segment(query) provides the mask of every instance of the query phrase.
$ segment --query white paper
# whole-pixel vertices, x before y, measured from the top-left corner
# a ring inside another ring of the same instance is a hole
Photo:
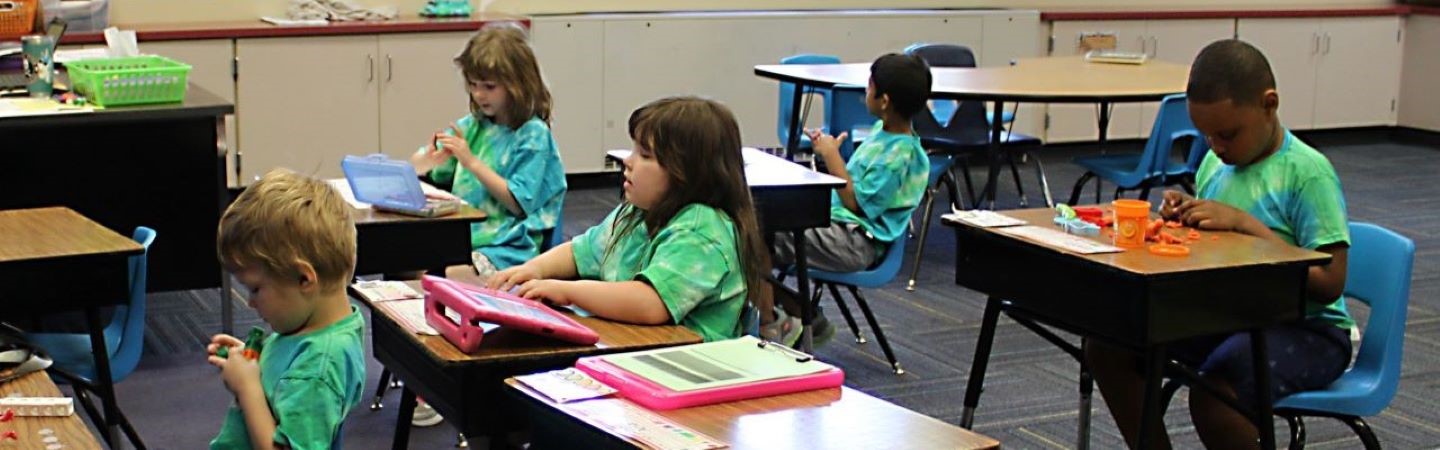
[[[425,318],[424,309],[424,299],[413,299],[411,300],[400,300],[381,303],[376,303],[377,307],[382,307],[387,309],[399,316],[395,318],[409,325],[407,328],[421,335],[439,335],[439,332],[429,325]]]
[[[363,210],[372,208],[370,204],[356,200],[349,184],[345,178],[327,179],[326,181],[340,193],[347,203],[349,203],[353,208]]]
[[[320,19],[301,19],[299,20],[284,18],[269,16],[262,16],[261,20],[268,23],[279,26],[320,26],[329,24],[328,20]]]
[[[1094,254],[1123,252],[1123,249],[1086,238],[1065,233],[1056,229],[1037,226],[1026,226],[1000,228],[997,232],[1019,237],[1047,246],[1079,254]]]
[[[965,210],[942,215],[942,218],[966,223],[981,228],[1003,227],[1023,225],[1028,222],[996,212],[987,210]]]
[[[593,378],[584,372],[574,368],[564,369],[514,377],[519,381],[534,389],[557,403],[565,403],[580,400],[603,397],[619,391]]]
[[[64,49],[56,50],[53,57],[55,63],[66,64],[75,61],[87,59],[104,58],[109,57],[108,48],[84,48],[80,49]]]

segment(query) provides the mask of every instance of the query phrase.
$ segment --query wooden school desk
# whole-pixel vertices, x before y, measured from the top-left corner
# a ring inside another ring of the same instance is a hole
[[[654,411],[658,415],[729,445],[728,449],[739,450],[914,448],[919,449],[999,449],[999,443],[993,439],[909,410],[848,387],[839,387],[740,401],[666,411]],[[524,401],[532,419],[532,447],[541,450],[555,448],[617,449],[647,448],[633,440],[615,435],[580,418],[565,404],[557,404],[525,385],[512,378],[505,381],[512,395]]]
[[[578,357],[641,350],[702,342],[700,336],[681,326],[652,326],[630,325],[591,317],[572,317],[577,321],[597,332],[601,339],[596,345],[582,346],[500,327],[486,334],[477,353],[463,354],[442,337],[417,335],[401,325],[394,312],[381,305],[370,303],[352,290],[351,295],[367,303],[372,309],[371,324],[374,357],[404,383],[393,448],[406,449],[417,394],[467,436],[488,435],[493,443],[507,431],[515,429],[521,424],[518,417],[502,403],[502,380],[511,376],[572,366]],[[406,282],[418,292],[422,288],[418,281]]]
[[[92,381],[104,404],[104,418],[94,418],[108,443],[117,444],[111,425],[119,425],[136,445],[144,447],[116,403],[108,353],[103,334],[105,326],[100,319],[99,308],[128,304],[128,258],[143,253],[145,249],[132,239],[117,233],[64,206],[32,209],[0,210],[0,287],[0,321],[33,315],[83,309],[88,326],[94,356],[97,379]]]
[[[148,288],[151,292],[188,289],[213,288],[220,285],[220,267],[215,254],[216,231],[220,214],[229,201],[226,177],[225,115],[233,113],[232,104],[192,84],[181,103],[127,106],[77,113],[56,113],[17,117],[0,117],[0,193],[0,209],[23,208],[64,205],[113,230],[128,232],[141,225],[155,229],[160,237],[148,252]]]
[[[844,180],[827,174],[814,171],[784,159],[753,148],[742,148],[746,180],[751,190],[759,224],[767,232],[792,232],[795,249],[795,270],[798,292],[797,298],[810,299],[809,280],[803,230],[830,226],[830,192],[845,185]],[[802,322],[804,326],[800,343],[801,351],[811,352],[813,335],[811,324],[814,318],[814,305],[808,301],[802,301]],[[622,163],[631,154],[631,150],[611,150],[606,153],[607,158]]]
[[[931,68],[932,78],[931,98],[953,100],[971,100],[991,102],[990,166],[982,199],[988,199],[992,208],[995,200],[996,179],[1000,168],[1000,147],[1004,123],[1001,119],[1005,103],[1096,103],[1100,105],[1098,121],[1099,146],[1103,149],[1107,139],[1111,104],[1121,102],[1140,102],[1157,101],[1168,95],[1184,92],[1188,76],[1188,66],[1152,60],[1140,65],[1087,63],[1079,56],[1020,59],[1010,66],[978,68]],[[837,84],[867,85],[870,77],[870,63],[854,64],[800,65],[756,65],[753,70],[757,76],[813,87],[831,87]],[[803,88],[794,90],[789,149],[797,148]],[[1053,204],[1043,169],[1037,162],[1047,206]]]
[[[19,441],[0,441],[0,446],[12,445],[16,448],[45,448],[49,445],[56,444],[62,445],[64,449],[76,450],[101,448],[94,435],[78,415],[73,414],[65,417],[15,417],[9,422],[0,424],[0,430],[15,430],[19,437]],[[20,396],[25,397],[65,397],[45,371],[39,371],[0,384],[0,397]],[[45,441],[51,437],[55,439],[51,442]],[[79,410],[81,406],[77,404],[75,410]]]
[[[1145,356],[1146,380],[1142,424],[1162,419],[1160,385],[1166,362],[1165,344],[1194,336],[1251,331],[1259,410],[1248,404],[1241,410],[1257,423],[1264,448],[1273,448],[1269,369],[1263,327],[1302,318],[1308,267],[1329,263],[1330,255],[1231,232],[1201,231],[1203,238],[1189,245],[1193,252],[1187,257],[1157,256],[1141,248],[1118,253],[1079,256],[996,231],[946,219],[945,224],[954,228],[957,236],[956,283],[988,296],[964,402],[961,426],[971,427],[980,395],[999,314],[1003,311],[1030,329],[1083,361],[1081,350],[1050,332],[1040,324],[1132,349]],[[1029,209],[1003,212],[1037,226],[1054,227],[1052,209]],[[1081,380],[1082,403],[1080,448],[1088,445],[1090,379],[1086,373]],[[1149,438],[1142,433],[1140,448],[1144,448]],[[1103,233],[1097,240],[1109,239]]]

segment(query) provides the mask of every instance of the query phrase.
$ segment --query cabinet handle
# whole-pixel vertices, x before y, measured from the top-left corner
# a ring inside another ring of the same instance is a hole
[[[1329,34],[1325,32],[1324,37],[1324,48],[1323,53],[1329,55],[1331,48],[1331,39]]]
[[[1141,53],[1148,53],[1147,48],[1148,48],[1147,41],[1145,36],[1138,36],[1137,39],[1141,47]]]
[[[1311,55],[1315,55],[1315,54],[1319,53],[1320,47],[1320,33],[1312,33],[1312,50]]]
[[[1150,37],[1151,43],[1151,58],[1158,58],[1158,38],[1153,36]]]
[[[367,55],[367,70],[366,68],[367,76],[367,81],[374,81],[375,76],[374,71],[374,59],[373,55]]]
[[[387,71],[386,82],[390,82],[393,78],[393,61],[391,55],[387,54],[386,57]]]

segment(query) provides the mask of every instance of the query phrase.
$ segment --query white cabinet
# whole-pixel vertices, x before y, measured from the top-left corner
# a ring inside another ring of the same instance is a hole
[[[1400,79],[1402,38],[1398,16],[1290,19],[1240,19],[1237,24],[1237,36],[1261,49],[1271,63],[1281,100],[1279,111],[1282,123],[1293,129],[1299,129],[1394,125]]]
[[[229,39],[143,42],[139,46],[143,52],[167,57],[193,66],[187,78],[190,84],[201,88],[231,103],[235,102],[235,86],[232,70],[234,40]],[[237,124],[236,115],[226,115],[226,129],[225,134],[228,152],[227,163],[234,164],[234,157],[237,147]],[[228,185],[234,186],[236,182],[233,166],[226,170]]]
[[[981,66],[1006,65],[1011,59],[1038,56],[1038,13],[1031,11],[862,11],[841,12],[768,12],[629,14],[536,17],[532,21],[532,43],[555,99],[555,132],[569,174],[604,170],[604,150],[631,146],[626,127],[628,116],[637,106],[662,97],[676,95],[700,95],[721,101],[732,109],[740,123],[743,143],[757,146],[776,146],[777,82],[754,76],[753,65],[778,63],[781,58],[800,53],[830,54],[850,63],[870,62],[883,53],[899,52],[914,42],[954,43],[972,47]],[[1028,132],[1039,129],[1042,114],[1023,107],[1015,129]],[[812,120],[819,116],[819,104],[813,106]]]
[[[422,145],[431,133],[468,112],[464,91],[452,58],[463,46],[467,33],[436,33],[432,34],[248,39],[237,39],[234,52],[239,61],[236,103],[237,114],[240,118],[241,184],[278,166],[325,178],[340,177],[339,161],[344,155],[382,152],[402,157]]]
[[[1234,19],[1195,19],[1188,20],[1057,21],[1053,23],[1051,36],[1054,40],[1051,56],[1067,56],[1081,54],[1078,48],[1080,36],[1090,33],[1115,34],[1117,51],[1148,53],[1152,59],[1174,63],[1189,65],[1200,49],[1214,41],[1234,37]],[[1098,107],[1090,104],[1050,104],[1049,109],[1049,125],[1045,132],[1046,142],[1050,143],[1097,140]],[[1147,137],[1154,119],[1158,102],[1142,103],[1122,103],[1113,105],[1108,137],[1112,139]]]
[[[1397,123],[1402,126],[1440,132],[1440,90],[1435,89],[1435,80],[1440,79],[1440,58],[1435,57],[1440,54],[1440,16],[1422,15],[1410,15],[1405,20],[1402,84],[1400,90]]]

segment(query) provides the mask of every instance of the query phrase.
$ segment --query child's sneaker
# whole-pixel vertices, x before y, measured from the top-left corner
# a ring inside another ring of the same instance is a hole
[[[431,406],[423,402],[419,402],[414,411],[411,422],[414,427],[427,427],[437,425],[443,421],[443,417]]]
[[[766,340],[780,343],[788,347],[793,347],[800,337],[803,326],[799,318],[795,317],[790,317],[784,313],[783,309],[775,308],[776,319],[771,323],[761,326],[760,331],[761,337]]]

